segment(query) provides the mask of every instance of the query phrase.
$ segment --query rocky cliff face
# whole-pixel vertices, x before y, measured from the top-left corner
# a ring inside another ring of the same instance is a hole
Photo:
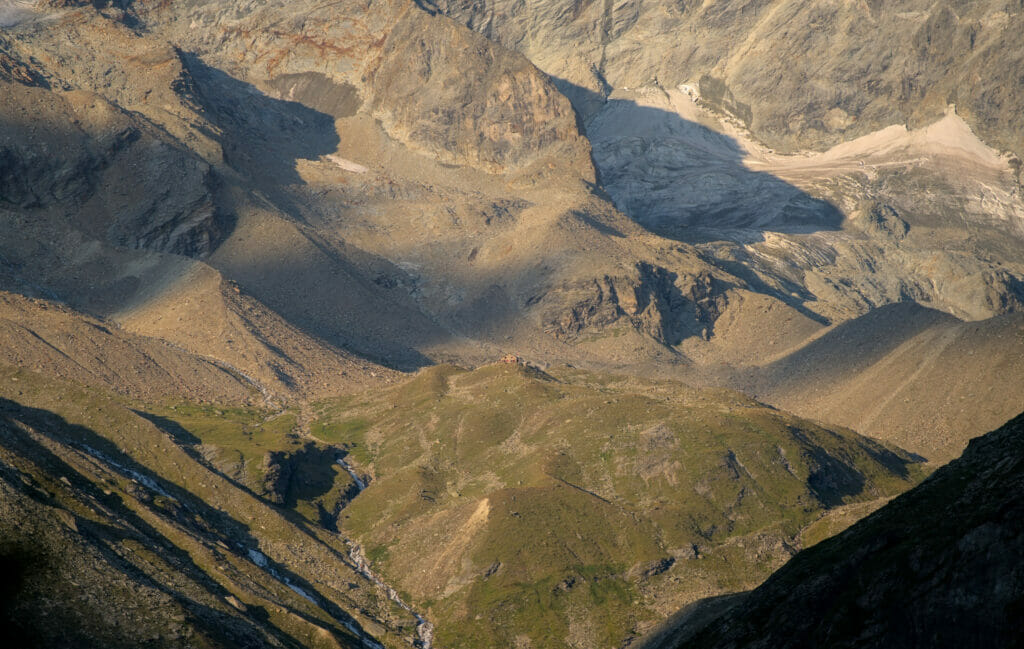
[[[441,0],[430,5],[494,40],[523,53],[547,73],[574,104],[590,140],[600,180],[617,207],[654,234],[696,245],[702,258],[820,322],[843,323],[888,304],[912,301],[971,321],[1020,310],[1024,272],[1018,250],[1024,235],[1024,214],[1019,175],[1024,133],[1012,115],[1024,102],[1016,74],[1022,9],[1017,2],[892,4],[778,1],[712,3],[670,2],[484,3]]]
[[[517,168],[545,155],[569,158],[582,169],[586,167],[587,147],[578,132],[571,108],[546,77],[526,61],[449,20],[426,13],[409,0],[368,4],[355,2],[325,7],[292,3],[197,3],[186,9],[142,2],[135,7],[141,20],[165,38],[240,79],[263,88],[273,88],[289,99],[296,98],[337,118],[354,114],[364,104],[391,137],[448,163],[473,165],[494,173]],[[298,96],[289,82],[304,79]]]
[[[725,3],[675,2],[536,2],[524,7],[510,1],[436,0],[430,4],[496,40],[521,51],[555,77],[578,88],[572,96],[588,119],[599,105],[589,100],[584,91],[603,94],[622,87],[694,85],[710,103],[733,114],[770,146],[781,149],[822,148],[895,124],[926,125],[941,117],[947,105],[955,102],[984,139],[1004,150],[1024,151],[1024,135],[1014,114],[1024,102],[1018,73],[1021,54],[1018,41],[1024,9],[1019,1],[962,2],[906,0],[896,3],[805,2],[801,0],[748,0]]]
[[[22,63],[26,78],[13,78],[5,90],[3,107],[6,117],[2,129],[3,184],[0,199],[6,208],[52,212],[78,211],[71,226],[108,244],[198,257],[207,256],[225,235],[227,224],[214,199],[218,183],[208,163],[131,110],[133,103],[116,104],[87,88],[72,89],[62,76],[69,73],[63,68],[44,72]]]

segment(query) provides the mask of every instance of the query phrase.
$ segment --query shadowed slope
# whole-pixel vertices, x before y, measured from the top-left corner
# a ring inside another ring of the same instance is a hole
[[[124,406],[111,394],[45,378],[27,371],[1,367],[0,374],[0,520],[0,553],[36,547],[38,563],[29,562],[19,597],[2,612],[28,643],[58,646],[137,645],[152,641],[167,646],[355,647],[372,634],[394,646],[415,621],[392,608],[386,596],[356,570],[341,539],[289,511],[278,509],[208,466],[189,450],[189,439],[169,435]],[[54,618],[68,622],[65,626],[51,624]]]
[[[685,623],[674,641],[667,639],[648,647],[688,649],[711,647],[718,649],[790,648],[814,646],[875,648],[892,647],[1022,647],[1019,624],[1024,608],[1024,486],[1024,417],[1018,417],[995,431],[972,441],[962,457],[936,471],[928,480],[843,533],[797,555],[757,590],[725,603],[727,610],[715,619]]]

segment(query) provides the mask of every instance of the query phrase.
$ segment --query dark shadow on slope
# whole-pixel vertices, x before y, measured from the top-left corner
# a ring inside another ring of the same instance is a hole
[[[0,285],[29,296],[41,294],[102,318],[117,312],[149,289],[124,265],[108,270],[102,262],[62,274],[36,271],[42,266],[65,263],[63,234],[80,230],[109,246],[124,246],[202,258],[301,331],[368,360],[404,370],[431,364],[416,348],[450,337],[449,332],[426,317],[404,287],[389,291],[373,282],[382,267],[402,271],[387,261],[335,241],[326,245],[313,229],[303,226],[310,202],[317,202],[295,167],[300,160],[316,160],[337,150],[339,140],[333,117],[354,113],[362,101],[354,89],[313,73],[281,76],[270,84],[285,96],[293,95],[303,103],[273,99],[249,84],[204,64],[192,54],[180,54],[187,73],[175,82],[174,90],[213,124],[206,133],[222,147],[227,164],[209,168],[197,153],[140,114],[115,112],[113,125],[74,126],[66,101],[55,95],[11,96],[29,107],[46,98],[57,117],[35,125],[44,142],[13,122],[0,128],[11,140],[0,154],[0,202],[20,211],[47,207],[48,213],[27,217],[25,223],[51,223],[56,236],[40,234],[46,227],[21,227],[16,219],[0,239]],[[305,250],[283,259],[266,255],[255,244],[239,244],[240,255],[216,255],[217,248],[236,231],[239,194],[248,203],[296,222],[297,231],[324,254],[306,254]],[[116,186],[129,176],[146,200],[125,196]],[[132,177],[135,159],[147,161],[144,172]],[[72,220],[60,212],[83,215]]]
[[[232,594],[193,561],[192,556],[152,526],[123,502],[120,496],[106,493],[49,449],[34,440],[21,429],[24,424],[59,445],[90,455],[112,472],[127,478],[137,487],[132,495],[167,523],[212,545],[219,545],[251,562],[248,549],[259,547],[247,525],[208,505],[199,497],[154,473],[124,453],[112,442],[91,429],[68,422],[56,413],[23,405],[0,397],[0,444],[16,455],[28,459],[51,476],[64,476],[71,487],[83,491],[115,514],[117,520],[125,524],[122,528],[79,518],[80,532],[110,565],[117,567],[129,577],[170,596],[192,614],[215,638],[227,633],[221,640],[229,646],[262,646],[266,643],[257,636],[260,630],[273,636],[286,647],[306,646],[302,641],[269,624],[259,609],[250,609],[245,613],[255,623],[242,633],[252,636],[239,644],[240,638],[229,635],[239,631],[227,616],[204,605],[154,579],[124,560],[114,545],[120,539],[134,540],[146,547],[159,547],[163,557],[195,583],[220,601]],[[356,625],[355,620],[331,601],[322,597],[310,583],[266,557],[262,566],[278,581],[294,591],[298,588],[342,625]],[[25,490],[20,480],[0,462],[0,478],[44,505],[57,506],[52,495],[40,489]],[[321,627],[323,622],[289,606],[288,612]],[[155,498],[162,492],[172,497],[158,506]]]
[[[282,93],[299,99],[294,102],[269,97],[259,89],[205,63],[194,54],[181,53],[190,81],[177,90],[202,106],[204,116],[219,130],[208,134],[222,145],[225,162],[242,176],[252,194],[269,202],[279,211],[297,223],[303,236],[324,255],[322,259],[297,259],[289,267],[265,268],[256,260],[244,269],[218,268],[247,288],[248,292],[306,333],[370,360],[399,369],[414,369],[430,364],[430,360],[395,336],[383,335],[367,336],[369,328],[362,321],[357,328],[342,325],[353,303],[369,305],[372,310],[386,310],[391,301],[337,246],[329,245],[306,221],[310,198],[301,188],[306,184],[296,169],[297,160],[316,160],[337,150],[340,142],[334,119],[354,114],[362,101],[354,87],[336,83],[321,73],[284,74],[268,83]],[[329,306],[325,313],[310,304]],[[348,293],[353,299],[338,299]],[[306,297],[296,302],[296,294]],[[409,319],[396,316],[395,321]]]
[[[834,537],[802,551],[747,596],[701,625],[681,625],[679,636],[653,647],[699,649],[722,647],[770,647],[782,649],[826,647],[972,649],[1021,647],[1020,617],[1024,610],[1024,501],[1024,416],[1019,416],[997,430],[973,440],[961,457],[936,471],[930,478]]]
[[[816,499],[828,509],[838,507],[844,504],[847,497],[863,494],[866,483],[865,477],[854,468],[837,459],[821,449],[813,448],[804,451],[809,461],[810,472],[807,479],[807,486]],[[905,468],[901,466],[904,476],[908,473]]]
[[[773,278],[780,283],[779,289],[769,284],[755,271],[750,262],[749,256],[742,260],[717,256],[710,251],[701,249],[696,249],[697,254],[705,263],[722,269],[743,281],[750,290],[762,294],[771,296],[786,304],[804,316],[820,324],[827,326],[831,324],[828,318],[808,309],[804,303],[818,299],[806,287],[783,276]],[[695,237],[701,233],[697,232]]]
[[[48,476],[65,478],[70,488],[86,495],[85,508],[93,508],[91,501],[99,502],[120,524],[116,526],[80,517],[75,520],[82,544],[99,554],[106,565],[120,573],[127,579],[167,595],[186,611],[198,631],[209,634],[209,639],[224,642],[239,632],[249,646],[258,646],[262,640],[256,628],[241,629],[236,620],[197,601],[185,593],[156,580],[123,557],[117,547],[120,542],[128,540],[159,551],[162,558],[195,585],[217,599],[231,594],[199,567],[188,553],[151,526],[124,503],[120,496],[106,493],[49,449],[40,444],[21,431],[20,424],[26,424],[58,444],[65,444],[75,438],[97,446],[111,445],[108,441],[85,427],[70,424],[54,413],[25,406],[0,398],[0,444],[9,452],[30,462]],[[60,508],[60,504],[48,491],[24,487],[35,479],[0,463],[0,479],[42,505]],[[47,614],[50,624],[44,625],[39,621],[24,620],[26,611],[21,611],[23,624],[18,633],[25,639],[33,641],[25,646],[37,646],[40,639],[54,640],[52,622],[63,617],[58,609],[55,618]],[[77,637],[74,615],[68,615],[68,627],[55,632],[71,635],[69,646],[109,646],[113,638]],[[45,578],[57,569],[58,559],[40,552],[29,567]],[[265,631],[273,635],[287,647],[300,647],[300,642],[269,626]],[[175,522],[180,525],[195,526],[196,521],[186,516]],[[118,646],[134,646],[128,642]]]
[[[337,448],[329,447],[319,447],[310,443],[293,452],[289,453],[286,459],[291,468],[291,474],[284,496],[284,503],[287,508],[294,509],[300,500],[312,502],[319,497],[326,495],[334,486],[336,479],[335,467],[340,454]]]
[[[197,447],[202,444],[202,440],[175,421],[165,417],[139,410],[132,410],[135,414],[151,423],[159,430],[172,439],[188,456],[208,470],[216,474],[236,488],[246,492],[257,498],[263,498],[261,494],[255,492],[249,487],[219,469],[206,459]]]
[[[178,423],[168,418],[157,415],[140,410],[132,410],[136,415],[151,422],[153,425],[173,439],[175,443],[184,448],[191,450],[191,447],[202,443],[202,440],[194,435]]]
[[[216,474],[236,488],[253,496],[278,509],[279,513],[304,531],[310,538],[315,539],[316,535],[306,529],[307,519],[297,512],[296,508],[300,500],[315,504],[319,509],[318,522],[323,528],[336,533],[338,511],[328,511],[318,499],[328,494],[335,487],[337,460],[345,454],[336,447],[320,447],[310,443],[296,449],[277,451],[271,450],[266,453],[267,480],[261,492],[231,476],[206,458],[197,447],[203,443],[201,439],[174,420],[136,409],[135,414],[149,421],[166,434],[191,458],[208,470]],[[358,488],[352,483],[341,496],[347,503],[358,494]]]
[[[769,173],[753,171],[744,164],[745,152],[735,139],[661,109],[639,105],[631,100],[609,98],[556,77],[553,82],[580,108],[592,114],[595,104],[603,107],[582,127],[593,145],[593,159],[603,186],[618,208],[653,233],[692,244],[718,240],[740,240],[744,243],[761,240],[765,231],[801,233],[840,229],[844,216],[831,202],[814,197]]]
[[[584,222],[585,224],[604,235],[616,238],[624,238],[627,236],[617,229],[600,221],[595,216],[582,211],[573,210],[572,215]]]
[[[227,272],[254,296],[292,324],[310,335],[376,363],[403,371],[411,371],[433,363],[413,346],[448,337],[409,298],[407,289],[416,283],[407,272],[389,261],[343,242],[333,244],[313,228],[302,228],[301,233],[318,254],[294,258],[289,265],[267,266],[256,260],[237,272]],[[374,278],[355,261],[361,258],[365,266],[389,269],[392,277],[400,278],[391,287],[381,283],[379,273]],[[295,212],[287,215],[302,221],[302,216]]]
[[[789,430],[794,439],[800,441],[804,448],[802,452],[810,470],[807,480],[808,488],[817,499],[828,508],[834,508],[846,504],[848,497],[863,494],[867,485],[866,476],[853,465],[847,462],[843,456],[834,456],[816,444],[798,428],[790,426]],[[898,448],[896,452],[869,438],[857,436],[856,445],[873,460],[890,472],[905,480],[910,478],[909,465],[927,461],[922,457]]]
[[[724,615],[743,601],[750,591],[743,591],[736,593],[707,597],[686,606],[662,623],[647,635],[640,639],[636,649],[673,649],[685,638],[702,629],[716,619]]]
[[[207,65],[196,55],[182,52],[181,57],[192,83],[178,90],[202,106],[204,116],[220,131],[207,134],[220,143],[226,163],[251,181],[256,189],[294,215],[296,211],[287,192],[283,191],[286,186],[306,184],[296,170],[297,159],[316,160],[337,150],[340,141],[332,116],[295,101],[286,101],[270,97],[254,86]]]

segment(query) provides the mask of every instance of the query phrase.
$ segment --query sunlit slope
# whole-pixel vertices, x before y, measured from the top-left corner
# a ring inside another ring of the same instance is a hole
[[[912,456],[849,432],[824,429],[727,391],[696,390],[675,382],[643,381],[563,369],[552,374],[514,364],[497,364],[470,371],[444,366],[427,369],[403,386],[324,404],[311,428],[314,435],[350,448],[350,460],[372,477],[369,487],[342,512],[341,529],[360,542],[377,570],[425,610],[438,628],[438,647],[507,647],[524,637],[537,647],[617,644],[639,633],[675,605],[756,584],[800,546],[803,529],[846,504],[881,499],[906,489],[923,475]]]
[[[778,360],[747,370],[737,384],[779,407],[807,416],[845,426],[893,443],[940,463],[956,457],[973,437],[995,427],[1024,408],[1024,390],[1019,389],[1024,372],[1024,318],[1019,314],[1009,314],[978,322],[966,322],[910,303],[884,307],[833,329]]]

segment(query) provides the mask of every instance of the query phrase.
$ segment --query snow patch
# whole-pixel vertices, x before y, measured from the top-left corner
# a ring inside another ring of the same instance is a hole
[[[87,454],[109,465],[114,468],[120,473],[128,477],[152,491],[171,500],[177,501],[177,499],[165,490],[153,479],[137,471],[128,468],[118,463],[99,451],[83,443],[82,447]]]
[[[16,26],[34,18],[37,12],[34,10],[33,3],[29,0],[0,0],[0,27],[4,28]]]
[[[261,568],[266,568],[268,565],[268,560],[266,556],[259,552],[253,549],[248,549],[248,555],[251,561],[256,565]]]
[[[314,605],[319,607],[320,605],[317,599],[287,579],[283,579],[283,583],[289,588]]]

